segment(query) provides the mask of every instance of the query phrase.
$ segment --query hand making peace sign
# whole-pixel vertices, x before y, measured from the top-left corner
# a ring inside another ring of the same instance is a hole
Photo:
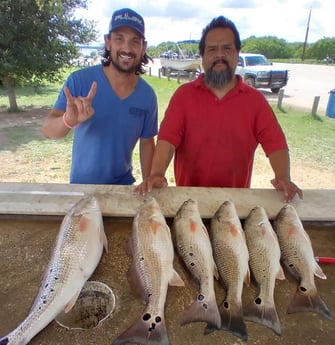
[[[92,84],[87,96],[85,97],[80,96],[78,97],[73,97],[68,87],[64,85],[64,92],[67,100],[66,111],[66,122],[73,127],[86,120],[93,116],[94,110],[91,104],[96,93],[97,87],[97,83],[94,81]]]

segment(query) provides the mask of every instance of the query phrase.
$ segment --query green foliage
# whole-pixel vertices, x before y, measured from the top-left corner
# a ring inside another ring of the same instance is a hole
[[[152,57],[157,58],[163,53],[167,51],[171,51],[176,53],[179,54],[180,52],[177,45],[176,46],[176,42],[169,41],[167,42],[163,42],[161,43],[157,46],[149,46],[147,49],[148,54]],[[186,57],[191,57],[199,53],[198,45],[197,41],[191,42],[192,41],[178,44],[180,49],[181,49]]]
[[[275,109],[278,120],[284,131],[289,145],[291,158],[295,161],[314,162],[320,163],[320,166],[331,167],[335,169],[335,122],[329,118],[324,116],[316,116],[292,109],[287,109],[285,114],[281,113]]]
[[[144,75],[143,78],[144,79],[153,87],[156,93],[158,101],[159,109],[158,107],[159,115],[160,122],[163,118],[165,110],[167,107],[170,99],[175,90],[177,89],[179,85],[176,80],[171,79],[169,82],[166,82],[166,79],[163,79],[155,77],[151,77]]]
[[[14,87],[28,81],[36,85],[42,80],[54,81],[59,78],[59,72],[70,60],[78,55],[77,44],[85,44],[95,39],[97,34],[94,28],[94,22],[74,18],[74,9],[87,7],[87,0],[56,0],[52,1],[36,0],[1,0],[0,5],[0,80],[13,92]]]
[[[325,116],[316,116],[291,108],[285,108],[285,113],[273,107],[277,117],[285,133],[289,145],[292,162],[301,162],[307,166],[316,166],[320,169],[335,169],[335,121]],[[39,176],[46,161],[51,162],[54,172],[53,181],[67,181],[71,157],[72,134],[62,139],[54,140],[42,138],[40,132],[36,130],[35,124],[10,127],[7,131],[11,142],[5,147],[0,148],[0,159],[8,151],[15,152],[15,161],[19,155],[24,157],[27,169],[32,172],[32,176]],[[45,114],[47,114],[48,110],[55,100],[61,87],[61,83],[43,85],[38,95],[32,87],[23,87],[18,89],[18,97],[23,107],[46,107]],[[163,78],[145,75],[143,77],[154,89],[158,98],[159,116],[160,123],[171,96],[179,86],[176,80]],[[133,157],[134,171],[137,181],[141,181],[138,148]],[[170,164],[167,174],[168,181],[174,183],[173,172],[173,164]],[[5,98],[5,90],[0,87],[0,107],[3,103]],[[261,152],[261,158],[265,154]],[[32,180],[28,182],[36,182]]]
[[[278,39],[277,37],[270,36],[257,38],[253,36],[249,38],[242,41],[242,51],[252,53],[259,53],[265,55],[268,59],[279,58],[289,58],[291,53],[286,41],[282,39]]]
[[[264,54],[268,59],[287,60],[301,60],[304,44],[304,42],[296,42],[290,43],[283,39],[278,38],[274,36],[270,36],[258,37],[252,36],[242,41],[242,52],[251,53],[257,53]],[[335,38],[323,38],[312,44],[307,42],[306,48],[306,61],[320,61],[325,62],[324,59],[328,57],[331,59],[327,62],[335,62]],[[169,42],[163,42],[156,46],[148,46],[148,52],[150,56],[157,58],[164,52],[169,50],[178,53],[175,42],[167,41]],[[190,55],[198,54],[198,43],[193,43],[191,44],[180,44],[180,47]]]
[[[307,52],[307,56],[310,58],[314,58],[318,60],[322,60],[328,57],[335,61],[335,38],[324,38],[318,41],[309,48]]]

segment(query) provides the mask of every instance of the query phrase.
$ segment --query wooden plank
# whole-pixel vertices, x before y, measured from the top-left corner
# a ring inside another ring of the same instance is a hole
[[[99,201],[104,216],[115,217],[133,217],[144,197],[134,193],[135,186],[58,184],[14,183],[0,183],[0,215],[45,215],[62,216],[67,213],[70,207],[87,193],[95,195]],[[272,189],[245,189],[223,188],[177,187],[168,187],[163,189],[154,189],[151,194],[158,200],[165,217],[174,217],[181,204],[190,197],[198,201],[200,213],[203,218],[211,218],[223,201],[230,199],[235,203],[239,217],[243,220],[255,205],[263,206],[266,210],[270,219],[273,219],[284,204],[282,200],[282,194]],[[329,190],[304,190],[304,199],[295,198],[292,202],[302,220],[307,221],[335,221],[335,189]]]

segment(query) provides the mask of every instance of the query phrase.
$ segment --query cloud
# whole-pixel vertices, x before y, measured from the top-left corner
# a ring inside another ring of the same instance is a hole
[[[298,0],[264,0],[211,0],[210,3],[202,0],[118,0],[114,1],[106,0],[92,0],[88,11],[78,11],[78,15],[98,21],[97,29],[100,31],[101,39],[108,29],[108,25],[113,12],[117,9],[124,7],[130,7],[137,11],[144,17],[146,25],[146,35],[149,45],[155,45],[167,41],[178,41],[191,38],[199,40],[203,28],[215,17],[219,15],[224,15],[233,21],[240,33],[241,39],[245,39],[251,36],[275,36],[290,42],[304,42],[310,7],[312,11],[309,30],[309,43],[314,42],[325,37],[334,37],[333,0],[316,0],[312,1]]]

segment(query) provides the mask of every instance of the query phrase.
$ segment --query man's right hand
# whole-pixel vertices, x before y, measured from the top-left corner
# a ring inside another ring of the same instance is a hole
[[[168,186],[167,179],[163,176],[156,175],[152,175],[147,178],[139,185],[135,188],[135,192],[138,194],[143,196],[151,192],[153,188],[163,188]]]
[[[66,111],[66,122],[73,127],[86,120],[93,116],[94,110],[92,106],[92,102],[97,90],[97,83],[93,82],[91,87],[86,97],[73,97],[68,87],[64,85],[64,92],[67,100]]]

